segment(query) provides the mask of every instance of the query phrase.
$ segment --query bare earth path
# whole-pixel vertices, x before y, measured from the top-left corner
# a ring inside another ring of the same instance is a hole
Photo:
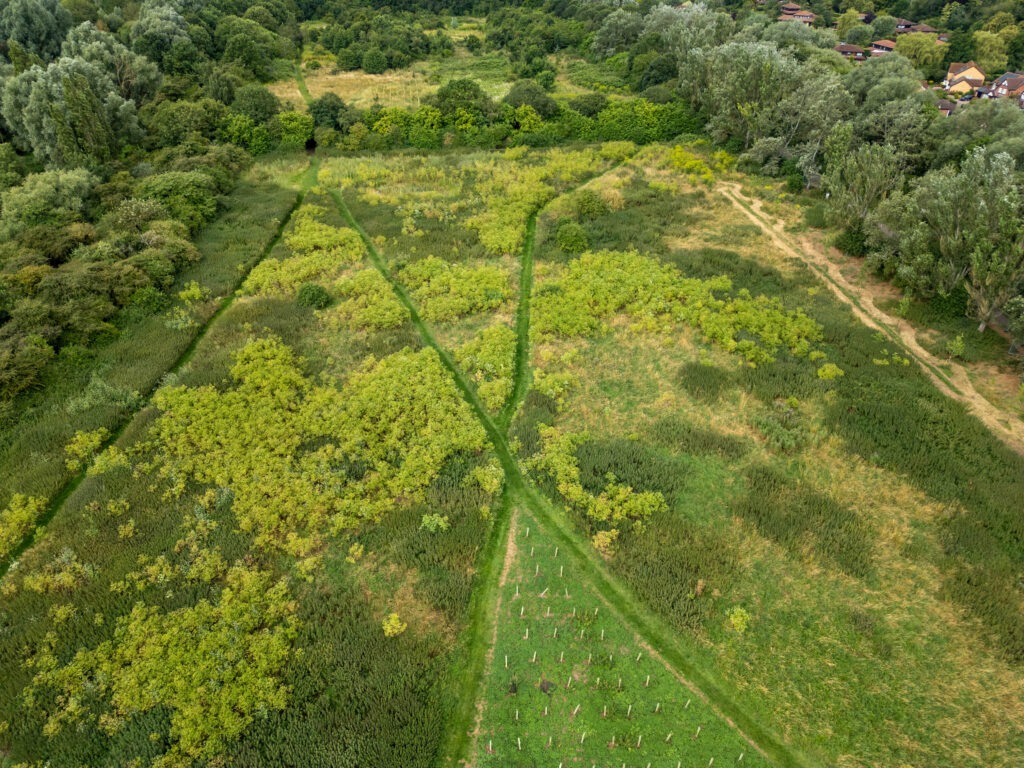
[[[765,212],[761,201],[746,196],[737,182],[721,182],[718,188],[730,202],[766,234],[780,251],[804,264],[866,325],[885,334],[902,345],[943,394],[963,404],[995,435],[1014,451],[1024,455],[1024,422],[1006,414],[978,392],[963,366],[948,360],[941,360],[920,345],[913,327],[903,319],[890,315],[875,305],[865,289],[850,282],[827,256],[823,248],[804,237],[797,238],[785,231],[784,223]]]

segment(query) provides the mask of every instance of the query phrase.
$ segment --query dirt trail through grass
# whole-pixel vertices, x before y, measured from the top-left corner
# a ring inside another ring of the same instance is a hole
[[[837,298],[849,307],[861,322],[901,343],[943,394],[963,404],[995,435],[1016,452],[1024,455],[1024,423],[1003,412],[977,391],[964,366],[949,360],[941,360],[923,348],[917,340],[914,328],[906,321],[887,313],[874,304],[867,290],[854,284],[845,277],[836,263],[829,259],[823,249],[805,237],[796,238],[786,232],[784,224],[764,211],[761,201],[744,195],[739,184],[734,182],[722,182],[719,187],[726,198],[752,222],[762,230],[779,250],[803,263],[826,284]]]
[[[786,746],[778,736],[754,720],[734,703],[709,671],[693,665],[670,626],[646,609],[609,573],[588,542],[583,539],[550,500],[528,479],[508,445],[506,420],[494,421],[447,350],[441,346],[429,325],[423,319],[403,284],[397,279],[339,193],[332,190],[331,197],[342,216],[362,238],[372,264],[387,281],[408,312],[424,343],[435,351],[487,433],[505,476],[505,497],[481,560],[479,582],[475,591],[465,649],[464,678],[460,682],[457,702],[439,762],[443,766],[472,765],[473,738],[478,725],[478,707],[488,655],[492,649],[496,609],[503,565],[507,562],[510,521],[517,504],[530,511],[583,567],[596,594],[610,606],[614,618],[657,652],[673,674],[701,691],[714,708],[777,766],[810,766],[809,761]],[[516,385],[506,409],[513,415],[526,393],[529,374],[529,306],[516,318],[519,337],[517,356]],[[532,264],[533,243],[532,226],[521,259]],[[529,282],[530,273],[524,270],[524,278]]]
[[[281,220],[273,235],[256,257],[250,260],[239,273],[233,289],[227,293],[207,320],[200,325],[191,341],[170,367],[166,369],[165,375],[180,372],[192,358],[198,346],[221,316],[234,302],[239,288],[253,269],[266,258],[280,240],[295,211],[302,203],[306,194],[316,180],[319,162],[314,157],[302,175],[302,180],[294,201]],[[90,465],[86,463],[78,473],[71,477],[59,488],[34,526],[18,545],[14,547],[6,561],[0,561],[0,579],[5,575],[13,562],[34,543],[38,533],[51,521],[71,495],[85,479]],[[139,405],[129,412],[110,430],[110,436],[98,447],[97,454],[115,444],[137,415],[149,405],[164,376],[160,376],[154,385],[140,398]]]

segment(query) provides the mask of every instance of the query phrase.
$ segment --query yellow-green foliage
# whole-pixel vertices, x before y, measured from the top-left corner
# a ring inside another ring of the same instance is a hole
[[[42,514],[46,507],[46,499],[37,497],[31,497],[21,494],[15,494],[11,499],[8,505],[0,514],[0,560],[5,559],[22,540]]]
[[[555,196],[555,183],[572,183],[595,171],[601,164],[601,157],[591,148],[576,151],[552,150],[542,156],[544,163],[536,165],[508,162],[521,159],[525,154],[516,148],[499,157],[488,159],[477,164],[478,186],[484,205],[482,210],[465,221],[466,226],[476,230],[485,249],[492,254],[508,254],[517,251],[522,244],[526,222],[530,215]]]
[[[554,480],[558,491],[569,505],[586,516],[592,524],[604,526],[608,534],[591,540],[603,553],[610,556],[620,526],[626,524],[638,527],[652,515],[667,512],[668,506],[661,492],[636,492],[631,487],[620,484],[611,474],[606,479],[608,484],[599,495],[592,495],[582,486],[579,465],[575,455],[578,447],[588,439],[587,435],[563,433],[553,426],[541,425],[539,429],[542,449],[530,462],[531,468],[549,474]]]
[[[398,636],[405,632],[407,628],[407,624],[401,621],[400,616],[396,613],[391,613],[382,621],[382,627],[385,637],[389,638]]]
[[[82,563],[71,549],[65,547],[55,559],[25,577],[23,583],[24,587],[42,594],[57,592],[70,592],[83,584],[94,575],[96,569],[91,565]]]
[[[116,446],[111,445],[105,450],[99,453],[87,469],[86,475],[91,476],[101,475],[119,469],[126,469],[130,467],[129,457]]]
[[[213,486],[230,488],[234,495],[232,509],[242,529],[254,533],[257,546],[280,548],[299,558],[306,556],[321,544],[324,534],[378,519],[398,502],[416,503],[452,453],[483,450],[486,441],[484,432],[433,350],[403,351],[378,361],[371,358],[339,388],[316,386],[304,377],[292,352],[275,338],[252,341],[237,353],[231,375],[234,386],[222,392],[213,387],[161,389],[154,399],[162,413],[151,431],[162,453],[161,474],[175,482],[173,492],[182,493],[189,478]]]
[[[341,301],[325,315],[328,324],[334,327],[341,325],[354,329],[358,328],[374,330],[380,330],[397,327],[405,323],[409,317],[406,308],[397,297],[387,280],[375,268],[368,268],[340,281],[336,289]]]
[[[105,427],[89,432],[78,430],[74,435],[69,443],[65,446],[66,462],[67,469],[72,472],[77,472],[93,458],[103,443],[109,436],[109,432]]]
[[[436,322],[450,320],[497,307],[510,295],[509,276],[505,271],[495,266],[487,265],[472,267],[449,263],[434,256],[428,256],[402,269],[399,278],[409,289],[413,299],[425,319]]]
[[[480,399],[489,410],[497,411],[504,405],[513,389],[512,379],[516,346],[516,333],[505,325],[496,325],[485,329],[473,339],[458,349],[455,354],[455,358],[474,382]]]
[[[741,355],[753,364],[771,362],[778,351],[783,348],[800,357],[811,352],[811,345],[822,338],[822,328],[801,311],[787,311],[778,299],[761,296],[754,297],[745,289],[728,298],[720,296],[731,290],[731,281],[725,276],[705,280],[686,278],[674,267],[634,252],[601,251],[583,254],[558,275],[541,286],[533,302],[534,331],[540,338],[594,335],[607,331],[605,321],[618,313],[624,313],[636,320],[636,327],[645,330],[668,330],[674,323],[682,322],[699,328],[709,340]]]
[[[688,176],[692,184],[700,181],[709,184],[713,183],[714,177],[712,170],[700,156],[676,144],[671,153],[670,158],[671,164],[676,170]]]
[[[109,703],[109,709],[99,716],[99,727],[112,736],[121,730],[133,716],[159,708],[169,712],[173,746],[154,766],[184,766],[221,755],[225,745],[240,734],[255,718],[285,707],[288,692],[280,679],[296,632],[295,605],[283,580],[273,584],[268,574],[236,565],[229,572],[218,601],[200,600],[196,605],[166,613],[138,602],[129,615],[120,618],[113,638],[90,650],[80,650],[66,666],[59,666],[52,652],[58,638],[50,632],[41,651],[29,662],[37,674],[25,694],[30,703],[41,690],[53,689],[61,706],[49,716],[43,732],[52,733],[92,716],[92,704],[97,698]]]
[[[266,259],[252,270],[243,287],[244,292],[254,295],[287,296],[295,294],[301,285],[311,282],[334,280],[345,267],[363,258],[365,250],[359,235],[353,229],[333,227],[317,220],[324,210],[316,206],[303,206],[296,212],[292,231],[285,236],[284,240],[291,253],[290,257],[282,260],[271,258]]]

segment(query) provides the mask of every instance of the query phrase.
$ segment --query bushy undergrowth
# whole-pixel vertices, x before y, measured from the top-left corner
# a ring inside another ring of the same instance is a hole
[[[485,329],[473,339],[455,351],[455,359],[462,366],[476,386],[477,392],[484,405],[491,411],[499,411],[511,395],[514,383],[512,379],[517,337],[513,330],[504,325],[496,325]]]
[[[635,321],[637,327],[652,330],[670,328],[672,323],[682,322],[695,326],[710,340],[756,364],[771,363],[783,348],[798,357],[813,354],[811,346],[822,338],[822,328],[801,310],[787,311],[779,299],[753,295],[743,288],[730,297],[731,281],[725,276],[704,280],[685,277],[676,269],[635,252],[600,251],[586,254],[569,264],[565,272],[541,285],[534,300],[534,331],[539,338],[595,335],[607,331],[607,321],[622,311]]]

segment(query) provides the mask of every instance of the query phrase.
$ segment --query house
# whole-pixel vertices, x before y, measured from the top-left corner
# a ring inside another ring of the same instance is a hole
[[[784,21],[793,21],[802,23],[808,26],[812,25],[817,17],[813,12],[802,9],[798,6],[794,8],[793,4],[788,4],[782,7],[782,12],[777,20],[781,22]]]
[[[947,92],[963,94],[969,93],[984,85],[985,79],[985,73],[972,61],[964,63],[951,63],[945,80],[943,82],[943,87]]]
[[[895,49],[896,45],[895,41],[889,40],[879,40],[872,43],[871,51],[871,55],[874,56],[882,55],[893,52]]]
[[[841,43],[833,48],[845,58],[849,60],[861,61],[865,61],[865,52],[863,48],[859,46],[845,43]]]
[[[912,28],[916,25],[913,21],[901,18],[896,18],[896,33],[899,34],[907,33],[913,31]]]
[[[945,99],[939,99],[936,105],[942,115],[947,117],[955,110],[956,106],[955,102]]]
[[[987,99],[994,98],[994,93],[992,88],[983,86],[979,87],[975,90],[975,97],[981,99]]]
[[[997,98],[1015,98],[1024,95],[1024,74],[1015,72],[1007,72],[995,80],[992,85],[993,96]]]
[[[909,28],[908,32],[919,33],[936,34],[940,31],[926,24],[914,24]]]

